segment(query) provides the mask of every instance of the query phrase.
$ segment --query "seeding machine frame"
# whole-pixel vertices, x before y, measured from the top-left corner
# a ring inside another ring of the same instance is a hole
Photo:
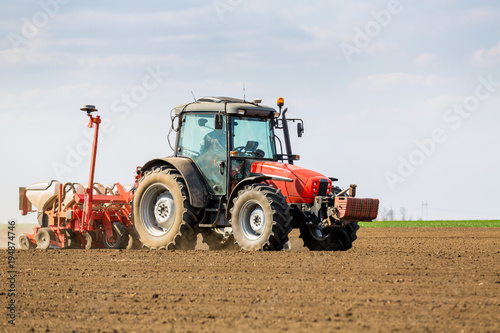
[[[34,233],[22,235],[19,240],[20,247],[25,249],[32,248],[47,248],[51,247],[72,248],[130,248],[134,245],[133,226],[131,218],[131,207],[130,202],[133,197],[132,191],[126,191],[120,183],[116,183],[114,194],[110,188],[106,188],[103,194],[94,184],[94,179],[98,139],[99,126],[101,122],[100,116],[93,117],[91,113],[97,111],[93,105],[87,105],[80,110],[87,112],[89,119],[88,128],[94,128],[94,136],[88,184],[85,188],[83,194],[78,194],[73,183],[57,184],[57,195],[47,204],[43,210],[39,206],[39,214],[43,214],[40,218],[40,226],[34,228]],[[23,215],[33,212],[31,204],[27,197],[27,188],[20,187],[20,209]],[[64,205],[66,196],[73,192],[73,199]]]

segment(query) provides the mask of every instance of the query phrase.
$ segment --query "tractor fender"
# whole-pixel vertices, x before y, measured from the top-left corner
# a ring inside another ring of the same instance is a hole
[[[261,176],[256,176],[247,178],[239,182],[234,188],[228,198],[226,211],[225,216],[226,221],[229,221],[231,219],[231,215],[230,211],[233,205],[233,201],[236,196],[238,195],[238,191],[243,188],[247,185],[251,185],[251,184],[264,182],[264,181],[272,179],[272,177],[271,176],[259,175]]]
[[[155,167],[166,165],[175,168],[182,176],[186,183],[191,206],[197,208],[205,208],[209,199],[209,195],[206,184],[198,168],[192,159],[185,157],[167,157],[163,158],[157,158],[149,161],[141,168],[141,172],[144,172]]]

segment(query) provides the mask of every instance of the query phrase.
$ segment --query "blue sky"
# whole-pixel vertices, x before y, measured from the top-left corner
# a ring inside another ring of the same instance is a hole
[[[378,197],[383,208],[408,208],[407,217],[437,219],[498,219],[497,205],[500,135],[498,131],[500,98],[500,6],[494,1],[410,0],[336,2],[332,1],[265,1],[233,0],[166,2],[46,0],[27,2],[8,2],[0,4],[0,111],[3,190],[0,194],[0,222],[13,217],[25,222],[35,222],[35,216],[21,218],[17,210],[17,187],[48,179],[86,183],[89,167],[87,118],[79,109],[83,104],[95,104],[107,123],[99,146],[96,181],[132,183],[135,168],[152,158],[172,154],[165,138],[170,124],[169,112],[176,104],[192,101],[191,90],[198,97],[209,95],[243,96],[244,83],[247,98],[263,98],[263,104],[274,106],[277,97],[284,97],[291,116],[304,118],[305,134],[301,139],[293,138],[294,151],[302,156],[299,165],[339,178],[339,186],[357,183],[359,196]],[[427,202],[428,213],[422,216],[422,201]]]

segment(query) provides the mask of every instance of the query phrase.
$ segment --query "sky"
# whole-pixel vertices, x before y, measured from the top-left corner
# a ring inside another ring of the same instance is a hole
[[[337,185],[344,188],[354,183],[358,185],[358,197],[380,198],[381,214],[392,208],[397,219],[403,207],[405,219],[498,219],[500,147],[500,4],[496,1],[423,0],[355,1],[265,1],[261,0],[155,1],[107,1],[41,0],[37,1],[5,1],[0,4],[0,126],[2,190],[0,194],[0,224],[14,217],[21,223],[36,223],[36,215],[22,217],[18,209],[18,187],[49,179],[84,183],[88,181],[92,130],[86,127],[89,119],[78,109],[86,104],[95,104],[103,121],[100,137],[95,180],[102,183],[133,183],[135,168],[154,158],[173,154],[166,139],[170,125],[170,111],[175,106],[203,96],[228,96],[242,98],[244,86],[246,99],[261,98],[264,105],[275,106],[277,97],[284,97],[290,117],[303,118],[306,131],[300,140],[292,131],[293,152],[302,156],[296,164],[339,179]]]

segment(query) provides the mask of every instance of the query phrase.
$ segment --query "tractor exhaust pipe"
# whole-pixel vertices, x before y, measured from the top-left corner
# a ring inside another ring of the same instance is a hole
[[[282,108],[284,104],[284,100],[283,98],[279,98],[277,103],[282,118],[283,130],[284,138],[285,142],[286,152],[289,158],[288,163],[293,165],[293,159],[291,158],[292,152],[291,144],[288,125],[286,115],[287,110],[288,112],[288,108],[285,108],[283,111]]]

